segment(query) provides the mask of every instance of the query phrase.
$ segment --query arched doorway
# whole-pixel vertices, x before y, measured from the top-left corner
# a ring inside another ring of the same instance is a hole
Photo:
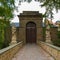
[[[36,43],[36,24],[32,22],[28,22],[26,26],[26,43]]]

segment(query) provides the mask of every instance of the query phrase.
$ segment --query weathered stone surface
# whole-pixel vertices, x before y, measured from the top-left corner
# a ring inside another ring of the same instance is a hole
[[[51,27],[50,31],[51,35],[52,42],[54,40],[56,40],[58,39],[57,32],[57,28],[55,27]]]
[[[43,39],[43,35],[42,30],[43,32],[42,27],[42,14],[37,11],[24,11],[24,12],[19,15],[18,15],[20,22],[19,35],[20,38],[19,39],[24,41],[26,44],[26,26],[28,22],[34,22],[36,25],[36,42],[38,40],[42,40]]]
[[[17,43],[16,38],[17,40],[16,33],[16,27],[13,26],[12,29],[12,40],[10,44],[11,45]]]
[[[34,44],[28,44],[26,45],[16,54],[12,60],[54,60],[50,55],[45,52],[42,48]]]
[[[21,42],[16,44],[15,44],[8,47],[1,50],[0,51],[0,60],[12,60],[12,58],[20,49],[23,45],[23,42]]]
[[[38,40],[37,44],[40,46],[47,52],[52,56],[53,56],[55,60],[60,60],[60,48],[50,44],[43,42],[40,41],[40,43]]]
[[[51,38],[50,31],[47,31],[46,29],[46,41],[47,43],[51,43]]]
[[[26,32],[25,28],[19,28],[19,37],[20,41],[24,41],[25,44],[26,40],[26,35],[24,34],[26,34],[25,30]]]

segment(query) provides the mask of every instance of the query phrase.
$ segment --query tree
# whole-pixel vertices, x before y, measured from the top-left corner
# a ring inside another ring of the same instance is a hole
[[[8,22],[9,21],[11,20],[9,19],[13,17],[13,11],[15,7],[14,3],[16,1],[14,0],[0,0],[0,50],[3,46],[4,38],[4,31],[5,27],[6,27],[10,25]]]
[[[41,7],[45,7],[46,9],[46,13],[45,11],[44,17],[46,17],[47,19],[47,17],[51,19],[52,21],[53,15],[53,10],[55,9],[57,13],[60,8],[60,0],[35,0],[33,1],[37,1],[43,4],[41,4]],[[33,0],[18,0],[21,2],[26,2],[24,1],[30,2]]]
[[[0,0],[0,17],[5,17],[3,18],[9,20],[13,15],[12,10],[13,12],[14,6],[14,0]]]
[[[53,15],[53,10],[55,9],[57,13],[60,8],[60,0],[38,0],[42,3],[41,7],[46,7],[46,11],[45,14],[46,16],[51,18],[52,21]]]

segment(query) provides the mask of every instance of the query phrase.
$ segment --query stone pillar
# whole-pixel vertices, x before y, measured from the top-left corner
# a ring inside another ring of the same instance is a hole
[[[50,27],[51,26],[47,25],[46,30],[46,41],[47,43],[51,43],[51,38],[50,31]]]
[[[12,40],[10,44],[11,45],[12,44],[16,44],[17,43],[16,38],[17,40],[16,35],[16,29],[13,25],[12,30]]]
[[[59,23],[58,30],[59,32],[60,30],[60,25]]]

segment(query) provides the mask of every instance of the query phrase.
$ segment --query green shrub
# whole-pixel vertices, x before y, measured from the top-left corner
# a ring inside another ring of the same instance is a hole
[[[2,21],[0,21],[0,49],[3,48],[4,38],[4,27],[5,27]]]
[[[45,41],[46,33],[46,27],[43,27],[43,41]]]
[[[54,40],[52,41],[54,45],[60,47],[60,31],[57,31],[57,35],[58,39],[56,40]]]
[[[60,47],[60,39],[56,40],[53,40],[53,44],[56,46]]]
[[[0,30],[0,50],[3,46],[4,38],[4,30]]]
[[[57,32],[58,38],[60,38],[60,31]]]
[[[0,49],[3,48],[4,48],[9,45],[9,41],[6,40],[5,35],[6,31],[5,33],[5,29],[7,29],[7,27],[10,27],[10,22],[7,20],[0,19]],[[8,35],[9,35],[9,34],[8,33]],[[9,39],[8,38],[8,40],[9,40]]]

